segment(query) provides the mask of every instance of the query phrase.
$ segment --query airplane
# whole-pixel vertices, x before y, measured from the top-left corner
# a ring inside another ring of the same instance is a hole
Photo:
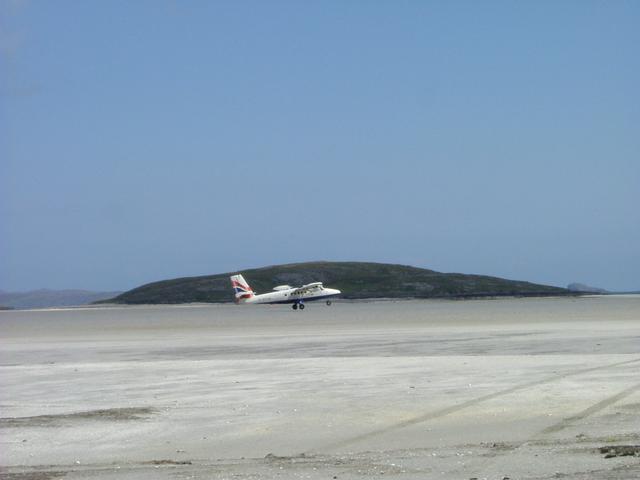
[[[331,305],[331,298],[341,294],[341,290],[323,287],[322,282],[316,282],[304,285],[300,287],[292,287],[288,285],[282,285],[274,287],[273,292],[257,295],[247,283],[242,275],[238,274],[230,277],[235,293],[235,302],[239,304],[286,304],[291,303],[294,310],[298,309],[303,310],[305,306],[304,302],[325,299],[327,305]]]

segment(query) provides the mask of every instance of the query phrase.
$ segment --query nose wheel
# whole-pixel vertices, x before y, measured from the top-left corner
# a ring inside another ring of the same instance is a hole
[[[333,303],[329,300],[327,300],[326,303],[327,306],[331,306],[332,304]]]

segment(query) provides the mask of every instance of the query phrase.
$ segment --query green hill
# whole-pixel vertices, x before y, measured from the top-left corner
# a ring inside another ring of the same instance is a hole
[[[236,273],[242,273],[256,293],[267,293],[275,286],[285,284],[296,286],[317,281],[341,290],[343,298],[354,299],[393,298],[455,298],[497,296],[529,296],[570,295],[567,289],[487,276],[452,273],[443,273],[415,267],[390,264],[355,262],[308,262],[267,267],[205,276],[180,278],[150,283],[126,292],[110,300],[104,300],[96,303],[144,304],[174,304],[196,302],[232,302],[233,297],[229,276]]]

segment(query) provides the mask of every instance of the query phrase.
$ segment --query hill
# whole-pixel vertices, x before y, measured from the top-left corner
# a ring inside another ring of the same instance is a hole
[[[454,298],[496,296],[528,296],[569,295],[569,291],[563,288],[534,284],[529,282],[508,280],[495,277],[454,273],[442,273],[431,270],[408,266],[390,264],[355,262],[310,262],[275,266],[204,276],[180,278],[150,283],[124,293],[110,300],[105,300],[98,303],[143,304],[172,304],[196,302],[231,302],[233,298],[229,280],[231,274],[242,273],[256,293],[266,293],[275,286],[283,284],[298,285],[319,281],[343,291],[342,298],[353,299],[398,298]]]
[[[606,290],[598,287],[595,287],[580,283],[572,283],[567,286],[567,289],[573,292],[588,293],[592,293],[601,294],[610,293]]]
[[[41,289],[37,290],[22,292],[10,292],[0,291],[0,305],[17,309],[40,308],[84,305],[101,300],[114,297],[122,292],[98,292],[83,290],[58,290]]]

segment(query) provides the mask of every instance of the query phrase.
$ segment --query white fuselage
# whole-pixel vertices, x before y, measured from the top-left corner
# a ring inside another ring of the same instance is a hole
[[[255,295],[249,298],[240,299],[238,303],[254,304],[302,303],[308,301],[312,301],[331,298],[341,294],[340,290],[319,286],[301,290],[298,288],[292,288],[263,294]]]

